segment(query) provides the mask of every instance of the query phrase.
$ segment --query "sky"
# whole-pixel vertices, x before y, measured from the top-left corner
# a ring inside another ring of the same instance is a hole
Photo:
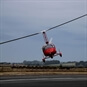
[[[70,20],[74,18],[78,17],[82,15],[87,14],[87,0],[0,0],[0,42],[9,40],[23,36],[24,36],[44,30],[48,29],[52,27]],[[58,60],[62,62],[69,61],[87,61],[87,19],[87,15],[86,17],[79,19],[70,23],[54,29],[50,31],[47,32],[48,39],[53,38],[53,41],[52,41],[55,45],[58,52],[59,48],[61,52],[62,52],[63,56],[62,58],[58,56],[54,57],[53,61],[54,60]],[[12,42],[6,44],[0,45],[0,62],[23,62],[24,60],[31,61],[35,60],[42,61],[43,55],[42,49],[41,49],[44,44],[45,44],[44,41],[42,34],[40,34],[35,36]],[[53,59],[49,59],[47,60],[51,60]]]

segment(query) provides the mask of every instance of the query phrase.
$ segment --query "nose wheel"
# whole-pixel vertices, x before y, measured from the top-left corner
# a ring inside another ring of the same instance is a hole
[[[44,58],[42,60],[45,64],[45,58]]]

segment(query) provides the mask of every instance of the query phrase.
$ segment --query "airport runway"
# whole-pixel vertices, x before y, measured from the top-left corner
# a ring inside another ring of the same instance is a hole
[[[87,87],[87,75],[46,75],[34,76],[30,76],[26,75],[28,76],[1,76],[0,79],[0,87],[48,87],[46,86],[51,87]]]

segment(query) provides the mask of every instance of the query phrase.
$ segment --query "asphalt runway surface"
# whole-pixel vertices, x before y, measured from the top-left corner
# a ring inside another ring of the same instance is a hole
[[[30,76],[26,75],[24,76],[1,76],[0,79],[0,87],[87,87],[87,75],[46,75],[34,76]]]

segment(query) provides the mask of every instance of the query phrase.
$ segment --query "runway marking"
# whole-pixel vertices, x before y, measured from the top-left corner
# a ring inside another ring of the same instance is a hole
[[[9,82],[22,81],[39,81],[37,80],[42,81],[80,81],[81,80],[82,81],[87,80],[87,78],[33,78],[35,79],[31,78],[33,79],[12,79],[0,80],[0,83],[5,82]]]

